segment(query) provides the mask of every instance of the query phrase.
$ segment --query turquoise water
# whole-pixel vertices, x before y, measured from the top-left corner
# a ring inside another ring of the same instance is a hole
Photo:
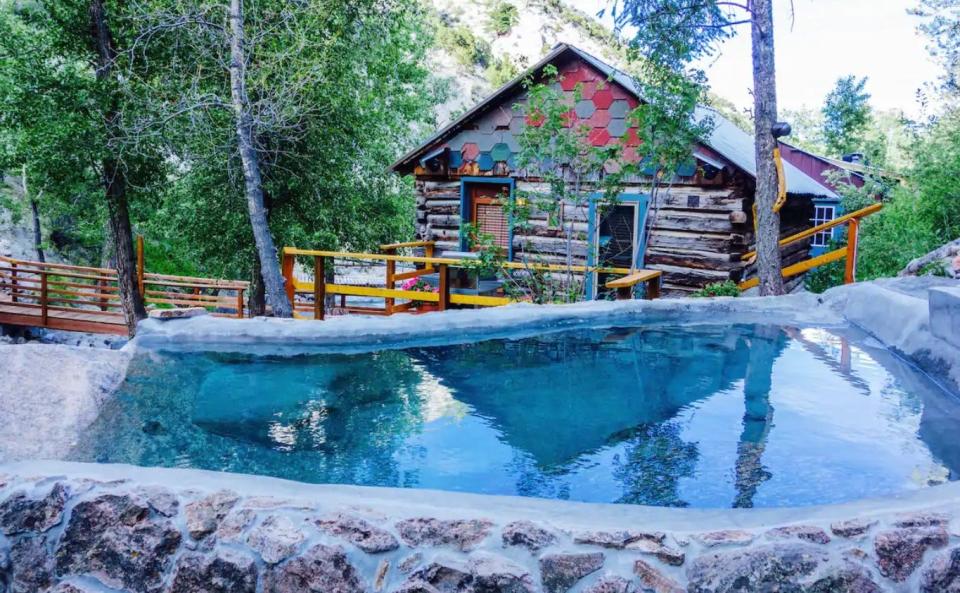
[[[310,482],[425,488],[588,501],[699,507],[768,507],[831,503],[901,492],[955,479],[960,472],[960,401],[884,350],[868,346],[849,330],[743,325],[739,326],[680,326],[571,330],[514,340],[492,340],[469,344],[391,349],[368,353],[279,356],[206,352],[150,351],[137,355],[118,397],[104,411],[70,457],[78,460],[196,468],[268,475]]]

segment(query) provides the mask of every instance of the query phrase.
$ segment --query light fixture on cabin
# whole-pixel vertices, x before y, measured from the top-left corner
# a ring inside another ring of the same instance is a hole
[[[792,131],[790,124],[786,122],[777,122],[771,127],[771,132],[774,138],[778,139],[782,137],[785,137],[790,135]]]

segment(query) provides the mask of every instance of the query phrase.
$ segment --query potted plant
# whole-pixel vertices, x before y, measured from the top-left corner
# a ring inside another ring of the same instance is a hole
[[[410,278],[401,285],[401,289],[405,291],[426,292],[439,293],[439,288],[431,285],[421,278],[418,277],[414,278]],[[422,313],[439,310],[437,303],[421,301],[413,301],[412,309],[417,313]]]

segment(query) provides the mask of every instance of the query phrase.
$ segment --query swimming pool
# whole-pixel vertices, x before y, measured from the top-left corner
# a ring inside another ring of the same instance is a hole
[[[267,346],[248,354],[148,349],[136,355],[124,384],[70,455],[73,460],[206,469],[267,475],[312,482],[438,489],[588,501],[695,507],[772,507],[834,503],[913,490],[957,478],[960,464],[960,401],[898,358],[849,329],[755,325],[726,326],[703,324],[565,330],[530,337],[360,352],[271,356]]]

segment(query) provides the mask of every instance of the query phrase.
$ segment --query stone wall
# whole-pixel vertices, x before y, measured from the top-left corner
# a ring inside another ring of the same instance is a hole
[[[956,591],[960,589],[960,491],[952,485],[926,490],[891,507],[866,504],[808,510],[702,511],[588,504],[417,491],[305,485],[265,478],[192,471],[67,464],[57,467],[33,466],[47,478],[25,470],[23,463],[0,480],[0,592],[88,593],[110,591],[185,593],[401,592],[406,593],[568,593],[791,591],[815,592]]]

